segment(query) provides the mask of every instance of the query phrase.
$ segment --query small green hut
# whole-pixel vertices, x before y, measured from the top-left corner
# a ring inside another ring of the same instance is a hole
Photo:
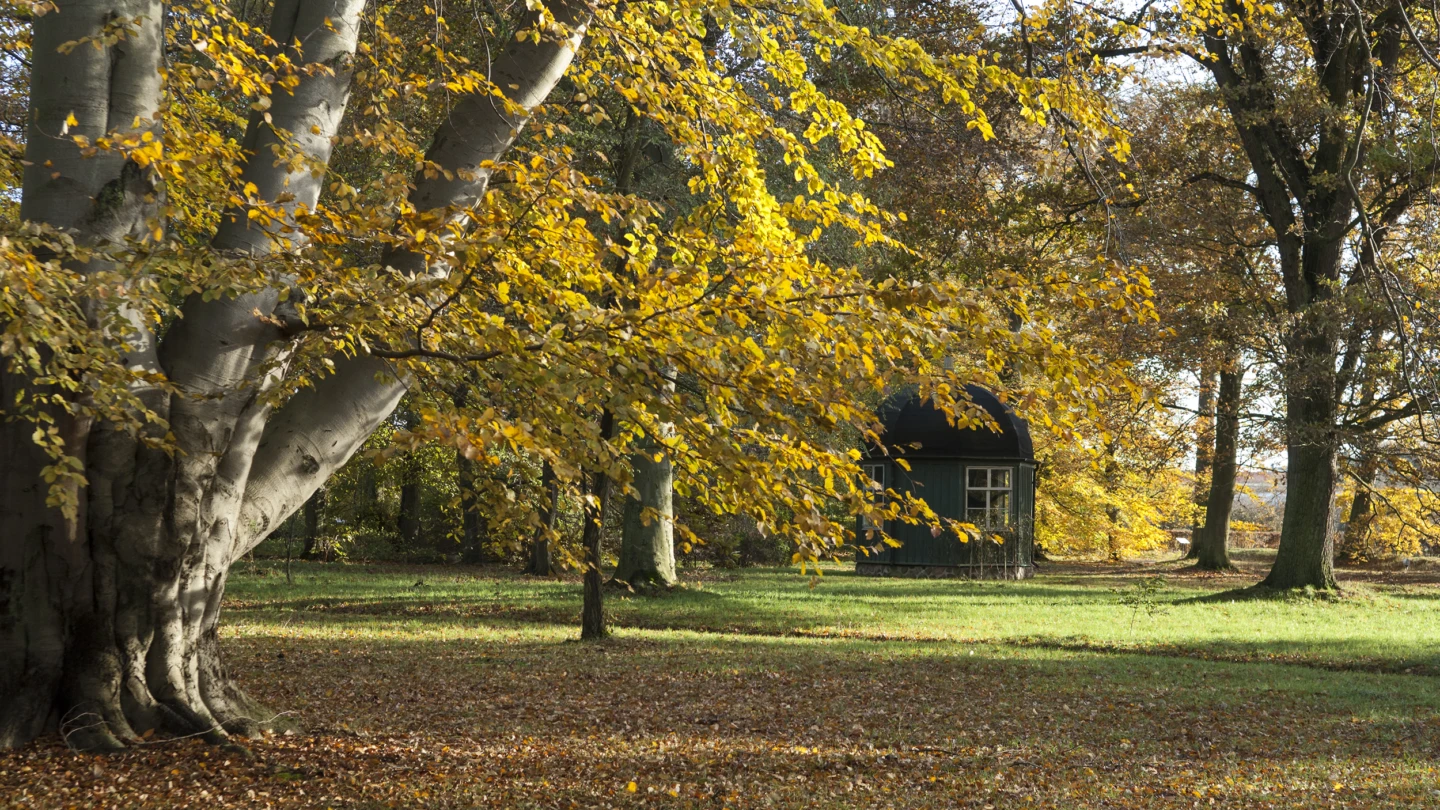
[[[1035,458],[1028,425],[992,393],[975,385],[965,388],[973,404],[985,410],[999,427],[998,431],[985,427],[962,429],[951,426],[944,412],[912,391],[893,395],[879,408],[884,448],[869,447],[862,462],[866,474],[882,487],[921,496],[938,515],[974,524],[984,532],[986,539],[963,541],[948,531],[935,536],[929,527],[890,520],[884,528],[902,546],[894,548],[865,541],[867,531],[877,528],[860,522],[860,539],[870,552],[858,551],[856,571],[861,575],[1022,579],[1034,574]],[[896,463],[896,459],[906,460],[909,470]]]

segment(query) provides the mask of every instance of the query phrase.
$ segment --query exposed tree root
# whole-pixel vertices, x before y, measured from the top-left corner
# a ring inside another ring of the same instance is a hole
[[[99,753],[121,751],[156,739],[198,737],[216,745],[234,746],[237,752],[249,752],[234,741],[240,737],[257,738],[267,732],[298,731],[298,724],[283,714],[270,710],[246,694],[224,673],[217,635],[213,627],[179,652],[169,645],[177,636],[165,633],[148,645],[143,638],[107,647],[93,638],[73,649],[88,651],[85,655],[76,654],[61,688],[59,730],[67,745],[74,750]],[[147,654],[144,662],[131,657],[127,653],[144,650]]]

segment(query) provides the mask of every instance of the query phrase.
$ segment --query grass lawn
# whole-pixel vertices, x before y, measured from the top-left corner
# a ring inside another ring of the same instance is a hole
[[[295,564],[291,584],[277,563],[243,563],[231,581],[225,641],[230,667],[255,696],[298,717],[306,732],[251,743],[252,758],[192,741],[160,741],[139,751],[106,758],[68,753],[55,739],[0,756],[0,805],[58,807],[730,807],[1138,808],[1205,807],[1440,807],[1440,623],[1433,608],[1440,591],[1428,571],[1344,572],[1347,597],[1231,601],[1214,595],[1255,581],[1266,560],[1248,552],[1239,575],[1200,578],[1171,563],[1120,566],[1052,564],[1034,581],[1015,583],[866,579],[835,569],[816,581],[791,571],[687,572],[688,587],[663,596],[610,595],[616,637],[600,644],[578,643],[579,583],[539,581],[492,569]],[[1137,585],[1158,574],[1167,580],[1149,592]]]

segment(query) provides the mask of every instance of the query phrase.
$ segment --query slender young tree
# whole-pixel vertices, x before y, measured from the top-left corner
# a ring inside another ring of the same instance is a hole
[[[457,482],[460,495],[461,521],[461,532],[458,548],[461,561],[470,564],[484,564],[491,561],[485,547],[487,539],[487,524],[477,486],[477,463],[462,451],[456,450]]]
[[[406,463],[400,488],[398,509],[396,520],[396,531],[399,539],[408,554],[419,547],[421,531],[421,486],[413,464]]]
[[[612,481],[611,475],[604,469],[596,469],[589,474],[585,496],[584,521],[582,533],[583,596],[582,609],[582,640],[593,640],[605,638],[610,634],[605,617],[603,603],[603,563],[601,546]],[[600,418],[600,437],[608,438],[614,428],[614,416],[607,408]]]
[[[1353,496],[1341,544],[1337,551],[1337,560],[1352,563],[1360,561],[1363,557],[1376,515],[1374,490],[1378,483],[1380,464],[1378,442],[1375,436],[1365,436],[1359,443],[1359,457],[1352,473],[1355,482]]]
[[[304,508],[304,525],[305,535],[304,546],[301,557],[306,560],[312,560],[319,556],[322,528],[322,523],[326,494],[325,489],[318,489],[306,502]]]

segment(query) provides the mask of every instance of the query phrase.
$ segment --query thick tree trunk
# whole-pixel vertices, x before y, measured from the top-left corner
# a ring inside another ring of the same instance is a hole
[[[1196,567],[1209,570],[1227,570],[1233,567],[1228,556],[1228,542],[1236,481],[1239,432],[1239,411],[1243,388],[1243,370],[1239,365],[1237,356],[1231,355],[1221,371],[1216,406],[1215,443],[1204,525],[1194,544],[1197,550]]]
[[[72,457],[83,462],[89,491],[51,490],[40,474],[51,460],[29,440],[34,427],[17,418],[0,423],[0,731],[0,746],[16,746],[57,725],[71,746],[89,750],[116,749],[157,727],[222,740],[229,734],[252,734],[276,718],[233,687],[220,660],[217,628],[229,566],[304,504],[397,405],[405,386],[386,360],[367,356],[335,359],[335,373],[302,390],[274,412],[261,396],[285,374],[287,314],[273,289],[233,298],[191,298],[159,348],[143,328],[127,347],[128,361],[147,371],[164,371],[178,393],[139,392],[168,425],[181,452],[171,457],[146,447],[126,430],[74,421],[56,406],[54,425]],[[60,0],[53,11],[36,17],[22,218],[71,232],[80,245],[135,244],[149,234],[164,197],[153,176],[113,151],[85,158],[72,137],[158,129],[165,10],[157,0],[129,0],[101,4]],[[253,156],[242,174],[259,199],[293,212],[314,207],[344,112],[364,0],[277,0],[269,32],[280,43],[304,43],[296,64],[324,62],[328,69],[301,71],[298,85],[274,96],[268,122],[254,119],[244,141]],[[526,115],[479,93],[462,96],[443,124],[410,200],[444,222],[483,194],[490,172],[484,162],[500,159],[525,123]],[[513,42],[494,63],[494,79],[527,111],[543,101],[567,69],[584,28],[584,7],[575,5],[556,15],[578,25],[568,41]],[[221,257],[252,257],[299,246],[283,217],[266,231],[237,210],[224,217],[213,242]],[[8,407],[22,390],[37,393],[21,374],[0,378],[0,399]],[[46,503],[51,494],[68,494],[79,505],[70,515]],[[135,20],[118,41],[106,33],[115,19]],[[60,51],[61,44],[86,39],[99,43]],[[274,133],[292,133],[282,145]]]
[[[31,438],[34,428],[19,420],[0,421],[0,748],[23,744],[53,725],[59,685],[74,628],[93,613],[93,569],[85,538],[80,532],[83,516],[71,520],[46,502],[51,490],[38,473],[50,460]],[[83,429],[56,407],[50,410],[72,450],[83,455]],[[16,374],[0,374],[0,401],[10,403],[27,382]],[[72,487],[66,496],[80,500],[84,495]]]
[[[609,635],[603,611],[603,582],[601,545],[607,503],[611,487],[610,475],[604,469],[598,469],[591,473],[590,495],[584,511],[584,526],[582,535],[584,575],[584,586],[582,612],[582,639],[599,639]],[[600,436],[610,438],[614,421],[613,414],[607,409],[602,416],[600,423]]]
[[[1198,394],[1194,503],[1203,508],[1208,502],[1208,494],[1211,488],[1211,476],[1212,462],[1215,452],[1215,411],[1216,371],[1213,363],[1208,357],[1202,364]],[[1202,517],[1193,522],[1191,543],[1187,552],[1187,559],[1198,558],[1205,521]]]
[[[620,555],[613,580],[633,587],[650,586],[672,587],[678,582],[675,567],[673,530],[674,518],[673,495],[673,468],[668,454],[659,449],[647,448],[632,454],[633,485],[638,496],[627,497],[624,510]]]
[[[275,717],[239,693],[226,679],[215,639],[226,574],[240,552],[239,509],[270,408],[262,396],[284,373],[283,356],[282,332],[270,316],[282,316],[275,291],[264,290],[237,298],[191,298],[159,347],[158,361],[178,393],[169,401],[168,418],[179,452],[170,457],[139,448],[120,431],[101,431],[92,443],[91,510],[95,518],[89,534],[97,551],[97,571],[106,572],[105,554],[114,553],[113,577],[102,573],[96,592],[114,604],[114,622],[81,645],[75,670],[95,722],[78,722],[71,743],[84,748],[109,748],[141,731],[157,728],[201,734],[217,742],[229,733],[253,734]],[[265,155],[247,164],[242,177],[268,202],[288,196],[287,210],[313,207],[323,180],[305,166],[291,172],[288,162],[276,161],[272,127],[300,134],[282,148],[324,166],[342,116],[349,83],[348,59],[357,44],[361,0],[282,3],[269,28],[280,42],[305,41],[304,61],[327,61],[333,70],[309,74],[270,110],[271,122],[253,119],[245,143]],[[253,227],[242,211],[232,211],[223,219],[213,244],[222,257],[261,256],[282,245],[276,234]]]
[[[537,530],[531,545],[530,556],[525,573],[536,576],[547,577],[552,575],[555,570],[550,538],[554,531],[558,520],[559,498],[559,487],[557,478],[550,463],[544,462],[541,479],[543,504],[540,516],[542,526]]]
[[[1334,513],[1338,481],[1337,458],[1338,447],[1336,421],[1339,395],[1335,389],[1337,348],[1334,325],[1326,322],[1318,307],[1311,307],[1296,327],[1290,342],[1285,372],[1287,380],[1287,449],[1286,500],[1280,544],[1274,564],[1263,585],[1278,589],[1312,587],[1325,590],[1336,588],[1333,564],[1336,531]]]
[[[545,577],[551,576],[555,573],[554,554],[549,539],[544,536],[533,539],[525,573],[531,575]]]
[[[21,400],[49,419],[67,454],[83,465],[92,488],[107,496],[107,476],[132,474],[110,450],[127,446],[113,434],[72,416],[57,400],[74,398],[58,388],[38,386],[15,366],[0,377],[0,397],[7,417],[0,425],[0,680],[0,746],[17,745],[62,722],[76,746],[111,749],[134,737],[119,710],[120,648],[125,638],[116,625],[117,601],[125,599],[114,542],[110,536],[92,537],[92,525],[109,523],[111,503],[102,496],[95,516],[89,502],[92,495],[67,482],[53,491],[41,472],[55,461],[33,444],[34,423],[22,417]],[[78,245],[122,250],[147,238],[165,194],[155,175],[112,150],[86,157],[74,138],[81,135],[93,142],[108,134],[158,133],[163,5],[151,0],[101,4],[60,0],[48,13],[35,18],[21,218],[70,234]],[[156,371],[153,343],[143,328],[128,349],[128,363],[144,371]],[[99,254],[82,264],[66,258],[66,271],[93,272],[108,262]],[[144,389],[141,398],[163,418],[165,397]],[[135,21],[118,41],[106,33],[116,18]],[[87,39],[91,44],[61,52],[62,44]],[[80,302],[93,322],[98,314],[91,302]],[[48,499],[61,495],[70,508],[57,508]],[[92,452],[92,437],[109,438]],[[133,326],[144,322],[132,313],[124,313]],[[36,396],[54,397],[51,403],[36,402]]]
[[[1332,590],[1336,585],[1333,567],[1333,555],[1335,531],[1333,515],[1337,475],[1334,449],[1321,444],[1291,445],[1287,453],[1287,491],[1280,545],[1275,562],[1263,585],[1278,589],[1312,587]]]
[[[1354,146],[1358,138],[1339,115],[1315,131],[1313,145],[1302,146],[1280,113],[1269,71],[1254,39],[1227,37],[1214,28],[1203,37],[1209,58],[1203,61],[1220,88],[1252,171],[1254,195],[1272,232],[1289,315],[1283,374],[1286,400],[1287,498],[1279,551],[1264,585],[1274,588],[1335,588],[1333,566],[1338,407],[1343,387],[1339,384],[1339,335],[1347,307],[1334,303],[1341,284],[1342,258],[1353,233],[1356,204],[1364,204],[1350,178],[1370,151]],[[1361,77],[1374,77],[1370,48],[1335,47],[1332,40],[1320,35],[1310,41],[1317,90],[1330,109],[1355,111],[1370,103]],[[1309,31],[1325,30],[1351,13],[1317,8],[1300,14]],[[1365,240],[1373,238],[1368,221],[1363,229]]]

